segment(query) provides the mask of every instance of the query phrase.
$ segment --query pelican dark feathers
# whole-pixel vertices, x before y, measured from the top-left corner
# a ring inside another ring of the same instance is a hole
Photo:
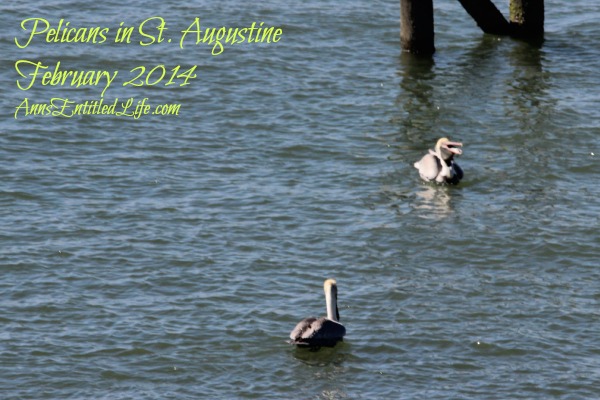
[[[345,327],[339,322],[339,311],[337,307],[337,282],[333,279],[327,279],[324,283],[324,289],[326,300],[327,316],[318,318],[314,317],[308,317],[299,322],[290,334],[290,343],[295,345],[314,348],[324,346],[334,346],[337,342],[342,341],[346,331]]]

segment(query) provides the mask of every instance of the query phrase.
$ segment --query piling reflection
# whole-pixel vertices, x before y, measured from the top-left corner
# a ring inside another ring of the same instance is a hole
[[[535,127],[543,123],[550,114],[554,105],[550,101],[547,93],[549,88],[548,74],[544,72],[542,62],[543,52],[541,48],[517,41],[508,53],[508,60],[512,68],[512,73],[506,84],[508,88],[507,93],[508,97],[506,102],[507,108],[506,113],[507,117],[516,119],[523,130],[536,131]]]
[[[402,133],[410,141],[420,143],[425,139],[425,134],[431,131],[437,124],[436,113],[432,111],[436,109],[433,99],[434,95],[434,88],[432,82],[435,77],[434,68],[435,64],[432,57],[422,57],[409,53],[403,52],[400,56],[399,61],[400,65],[399,74],[401,78],[400,84],[401,90],[397,97],[396,103],[401,106],[402,114],[399,118],[399,123],[402,128]]]
[[[551,73],[544,71],[544,57],[545,53],[543,49],[523,42],[516,41],[508,53],[508,61],[512,67],[511,73],[506,82],[507,87],[504,104],[507,123],[515,127],[511,135],[514,142],[518,144],[514,149],[515,171],[524,178],[527,170],[530,177],[532,169],[542,173],[539,179],[530,183],[530,186],[540,184],[542,189],[551,182],[547,180],[553,176],[552,170],[557,170],[556,176],[560,175],[557,166],[561,164],[560,159],[566,155],[562,147],[552,144],[561,139],[553,121],[556,111],[556,101],[549,95],[550,87],[549,79]]]

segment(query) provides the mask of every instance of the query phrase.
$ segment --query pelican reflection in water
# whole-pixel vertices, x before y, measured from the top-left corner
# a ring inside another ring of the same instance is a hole
[[[342,341],[346,331],[344,326],[339,321],[339,313],[337,305],[337,282],[333,279],[327,279],[324,283],[324,289],[326,301],[327,316],[318,318],[312,317],[305,318],[297,324],[290,334],[291,343],[299,346],[315,348],[323,346],[334,346],[338,341]]]

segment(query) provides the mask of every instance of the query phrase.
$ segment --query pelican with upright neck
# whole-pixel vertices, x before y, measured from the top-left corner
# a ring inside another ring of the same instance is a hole
[[[346,331],[344,326],[339,321],[339,311],[337,305],[337,282],[333,279],[327,279],[324,283],[324,289],[326,302],[327,316],[318,318],[312,317],[305,318],[297,324],[290,334],[290,343],[300,346],[315,348],[323,346],[334,346],[338,341],[342,341]]]

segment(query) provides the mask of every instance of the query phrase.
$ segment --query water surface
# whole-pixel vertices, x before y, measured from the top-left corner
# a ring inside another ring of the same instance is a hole
[[[398,2],[310,1],[296,4],[227,2],[106,2],[91,5],[75,0],[40,2],[28,8],[12,4],[2,5],[2,133],[0,137],[0,252],[2,313],[0,339],[0,387],[6,399],[124,399],[203,398],[502,399],[595,398],[600,389],[600,274],[598,270],[599,222],[600,87],[599,7],[591,1],[546,1],[546,41],[540,49],[508,38],[483,35],[457,2],[435,1],[436,53],[430,62],[400,53]],[[16,87],[15,61],[25,57],[77,68],[127,71],[139,65],[198,65],[198,78],[185,88],[109,88],[106,97],[148,97],[154,103],[182,103],[180,116],[144,116],[138,119],[103,116],[14,118],[14,109],[26,96],[37,101],[67,95],[81,100],[99,98],[98,88],[35,87],[25,93]],[[54,22],[64,17],[81,26],[133,24],[159,14],[176,32],[197,15],[209,26],[241,26],[258,20],[283,29],[283,39],[276,44],[232,47],[213,58],[207,46],[181,48],[167,43],[147,48],[135,45],[35,44],[21,51],[13,43],[21,20],[38,14]],[[329,276],[338,280],[340,313],[348,334],[343,344],[316,352],[292,349],[286,342],[289,332],[302,317],[325,314],[322,281]],[[464,154],[459,160],[466,177],[456,188],[423,184],[412,165],[442,135],[464,142]]]

